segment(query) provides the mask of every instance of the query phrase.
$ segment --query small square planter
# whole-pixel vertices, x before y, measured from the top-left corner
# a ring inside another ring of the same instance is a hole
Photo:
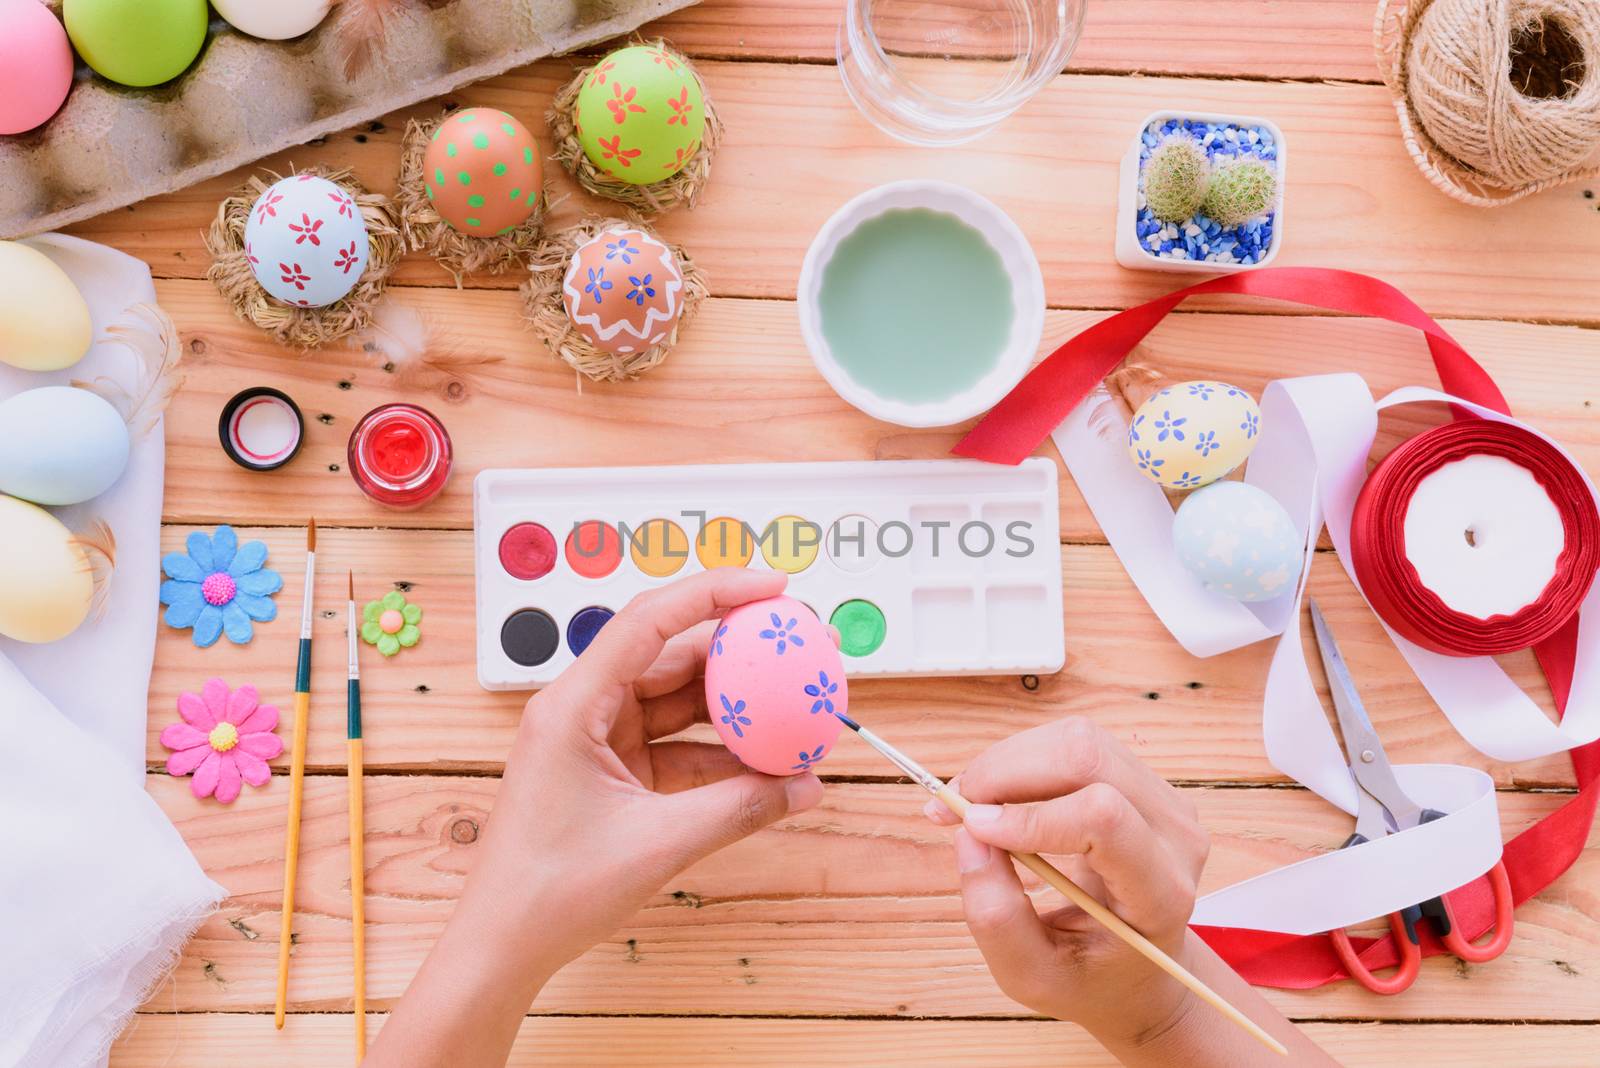
[[[1115,250],[1118,263],[1130,269],[1169,272],[1237,273],[1268,265],[1275,259],[1282,241],[1287,148],[1280,128],[1268,119],[1250,116],[1169,110],[1162,110],[1145,117],[1121,162]],[[1200,213],[1186,223],[1164,223],[1151,217],[1144,207],[1141,178],[1145,157],[1168,133],[1169,122],[1199,124],[1199,130],[1191,129],[1214,163],[1232,157],[1260,159],[1276,167],[1276,203],[1263,218],[1225,229]],[[1212,143],[1203,142],[1209,132]]]

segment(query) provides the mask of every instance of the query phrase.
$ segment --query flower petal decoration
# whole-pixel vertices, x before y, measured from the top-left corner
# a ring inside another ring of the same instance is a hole
[[[363,641],[376,647],[383,656],[390,657],[396,655],[400,649],[415,646],[420,639],[421,607],[408,602],[406,597],[399,591],[391,590],[378,600],[364,604],[359,634]]]
[[[167,577],[160,587],[160,602],[167,606],[164,622],[177,629],[191,628],[195,646],[207,648],[225,634],[235,644],[246,644],[253,638],[253,622],[267,622],[276,617],[276,606],[270,597],[283,587],[280,574],[264,567],[269,549],[259,539],[240,544],[235,530],[223,524],[211,535],[195,530],[186,539],[186,551],[165,554],[161,565]]]
[[[166,766],[170,776],[192,775],[191,791],[196,798],[212,796],[222,803],[231,803],[240,794],[243,783],[264,786],[272,774],[267,762],[281,754],[284,745],[274,732],[280,715],[274,706],[260,704],[256,688],[247,685],[232,691],[220,677],[206,681],[200,694],[181,692],[176,704],[182,721],[170,724],[160,734],[161,745],[172,751]]]

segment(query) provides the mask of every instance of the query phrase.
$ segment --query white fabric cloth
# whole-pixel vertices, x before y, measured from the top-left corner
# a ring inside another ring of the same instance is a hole
[[[116,534],[118,566],[104,614],[59,642],[35,646],[0,638],[0,750],[9,757],[0,778],[0,1066],[7,1068],[71,1068],[104,1063],[111,1043],[151,988],[164,977],[184,942],[226,892],[205,876],[175,828],[144,789],[147,696],[157,622],[164,437],[159,424],[134,441],[128,469],[118,484],[95,501],[53,511],[74,530],[100,519]],[[108,376],[133,389],[139,369],[136,355],[105,335],[135,305],[156,302],[149,268],[131,257],[79,239],[48,234],[28,242],[63,268],[88,300],[96,340],[87,357],[68,371],[35,374],[0,364],[0,398],[31,388]]]

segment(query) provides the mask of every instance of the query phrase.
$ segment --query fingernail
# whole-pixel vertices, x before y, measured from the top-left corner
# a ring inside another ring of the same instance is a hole
[[[967,874],[979,870],[987,865],[991,856],[991,851],[989,846],[976,840],[963,829],[956,831],[955,839],[958,867],[961,874]]]
[[[798,813],[814,808],[820,801],[823,793],[823,785],[815,775],[809,773],[791,778],[784,784],[789,814]]]
[[[983,804],[975,804],[968,807],[964,819],[967,824],[980,827],[990,826],[998,822],[1001,816],[1002,810],[1000,806]]]
[[[936,799],[930,799],[924,806],[924,814],[926,818],[937,824],[946,823],[945,814],[947,810],[943,804]]]

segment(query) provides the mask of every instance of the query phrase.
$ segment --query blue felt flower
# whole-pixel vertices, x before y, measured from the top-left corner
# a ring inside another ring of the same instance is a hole
[[[1240,429],[1244,429],[1247,440],[1252,438],[1259,432],[1259,418],[1255,413],[1247,412],[1244,415],[1244,420],[1240,425]]]
[[[712,643],[712,653],[719,656],[723,654],[724,650],[723,639],[727,634],[729,629],[728,625],[722,624],[714,635]]]
[[[249,643],[253,635],[252,621],[269,621],[275,618],[277,608],[270,596],[283,587],[280,574],[264,566],[268,551],[264,541],[250,541],[241,546],[232,527],[223,524],[210,536],[198,531],[188,535],[185,552],[172,552],[163,557],[162,568],[168,578],[160,586],[160,603],[167,605],[165,623],[179,629],[192,627],[194,645],[203,648],[212,646],[223,633],[235,644]]]
[[[1209,456],[1211,452],[1220,449],[1221,443],[1217,441],[1215,431],[1205,431],[1200,433],[1194,446],[1195,450],[1200,452],[1203,457]]]
[[[1174,418],[1170,412],[1165,409],[1162,413],[1162,417],[1154,420],[1154,426],[1160,432],[1157,437],[1157,442],[1165,442],[1169,436],[1180,442],[1185,441],[1185,434],[1181,427],[1188,421],[1186,417]]]
[[[797,754],[800,762],[792,766],[794,771],[809,771],[813,765],[821,759],[826,749],[825,745],[820,744],[811,752],[802,751]]]

